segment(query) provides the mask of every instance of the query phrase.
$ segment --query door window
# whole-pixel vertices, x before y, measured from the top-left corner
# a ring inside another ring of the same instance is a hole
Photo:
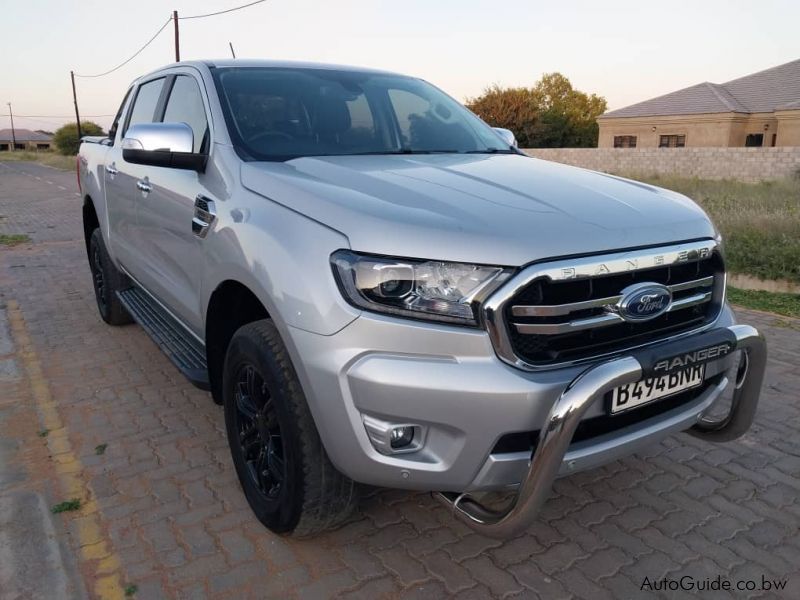
[[[115,116],[112,126],[109,130],[108,135],[112,145],[114,144],[117,132],[120,122],[123,117],[123,112],[131,92],[132,88],[129,88],[124,97]]]
[[[193,152],[198,153],[204,151],[204,145],[208,130],[208,124],[205,109],[199,87],[195,79],[191,76],[179,75],[175,80],[167,103],[163,121],[171,123],[181,122],[190,126],[193,132],[194,138]]]
[[[130,114],[127,127],[140,123],[153,123],[159,98],[164,84],[164,78],[161,78],[142,84],[139,88],[132,108]]]

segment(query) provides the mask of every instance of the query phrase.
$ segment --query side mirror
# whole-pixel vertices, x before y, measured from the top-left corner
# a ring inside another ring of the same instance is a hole
[[[504,142],[513,147],[518,147],[517,141],[513,132],[507,129],[498,127],[491,128],[502,138]]]
[[[208,155],[193,153],[193,131],[186,123],[142,123],[129,127],[121,144],[123,159],[130,163],[199,171],[204,171]]]

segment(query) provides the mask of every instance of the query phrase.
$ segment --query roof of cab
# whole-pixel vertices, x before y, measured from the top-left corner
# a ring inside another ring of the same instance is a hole
[[[400,75],[391,71],[355,66],[299,61],[255,59],[215,59],[192,61],[183,61],[166,65],[139,77],[136,81],[151,76],[167,69],[182,66],[189,66],[199,68],[226,68],[230,67],[245,68],[259,67],[264,68],[322,69],[370,73],[389,75]]]

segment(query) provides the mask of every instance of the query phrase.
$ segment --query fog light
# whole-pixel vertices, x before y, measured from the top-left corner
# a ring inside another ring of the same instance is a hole
[[[412,443],[414,436],[414,426],[403,426],[399,427],[393,428],[390,435],[390,444],[392,449],[398,449],[406,447]]]
[[[389,456],[416,452],[423,448],[426,440],[426,427],[419,424],[387,421],[368,415],[362,415],[362,420],[371,443],[376,450],[382,454]]]

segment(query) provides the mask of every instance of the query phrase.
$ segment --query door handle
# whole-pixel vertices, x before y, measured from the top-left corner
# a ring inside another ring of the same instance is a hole
[[[106,165],[105,169],[108,174],[112,176],[116,175],[118,173],[118,169],[115,167],[115,163],[113,161],[110,165]]]
[[[143,180],[139,180],[136,182],[136,186],[144,195],[152,191],[152,186],[149,182],[148,178],[146,176]]]

